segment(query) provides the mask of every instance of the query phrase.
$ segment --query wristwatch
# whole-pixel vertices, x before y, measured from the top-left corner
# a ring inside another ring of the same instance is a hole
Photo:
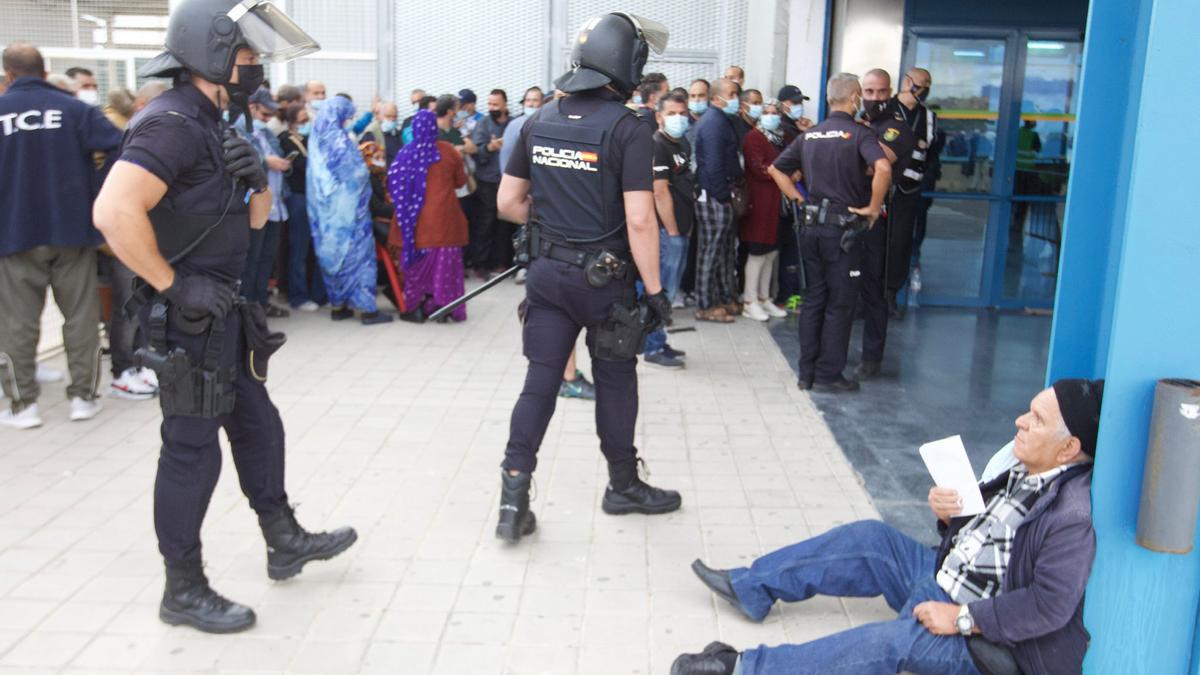
[[[966,636],[972,635],[975,625],[974,619],[970,613],[969,606],[965,604],[960,607],[955,623],[957,629],[961,635]]]

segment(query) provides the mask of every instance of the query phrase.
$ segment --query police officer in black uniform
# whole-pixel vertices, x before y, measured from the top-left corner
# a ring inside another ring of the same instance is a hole
[[[911,128],[899,112],[888,108],[891,90],[890,75],[883,69],[873,69],[863,79],[864,104],[861,120],[875,131],[892,168],[893,185],[889,191],[885,211],[874,227],[864,234],[861,294],[864,322],[861,360],[855,371],[855,378],[861,381],[879,375],[886,341],[889,310],[886,284],[888,261],[888,243],[893,201],[897,192],[896,181],[909,165],[915,145],[915,138]]]
[[[268,574],[273,580],[295,576],[308,561],[328,559],[346,550],[358,536],[347,527],[330,533],[308,533],[296,522],[284,488],[284,429],[265,387],[267,357],[284,342],[282,334],[269,332],[259,305],[236,303],[237,285],[248,251],[250,229],[264,226],[272,202],[262,161],[248,141],[238,137],[222,122],[222,109],[233,104],[247,117],[248,98],[264,81],[260,58],[291,58],[317,50],[317,44],[276,7],[263,0],[184,0],[171,15],[164,53],[142,68],[143,77],[174,77],[176,87],[154,99],[130,124],[116,163],[94,205],[94,221],[117,256],[139,276],[140,320],[150,348],[138,352],[144,364],[157,370],[163,411],[162,444],[155,487],[154,522],[166,569],[166,585],[159,612],[162,621],[216,633],[240,632],[254,624],[255,612],[214,592],[202,571],[200,527],[220,471],[219,429],[225,428],[242,489],[256,513],[266,542]]]
[[[666,46],[667,30],[658,23],[626,13],[609,13],[587,21],[573,46],[571,69],[554,83],[566,96],[543,106],[525,126],[501,182],[497,204],[508,220],[528,223],[521,247],[531,259],[528,270],[523,335],[524,353],[529,361],[526,382],[512,414],[509,439],[502,467],[502,489],[497,536],[512,543],[535,531],[535,518],[529,507],[529,490],[538,450],[555,407],[562,371],[581,329],[586,329],[596,386],[596,424],[610,479],[601,504],[606,514],[665,513],[680,508],[679,493],[652,487],[639,479],[637,451],[633,444],[638,402],[636,354],[644,334],[670,321],[670,304],[659,282],[658,231],[652,192],[652,133],[623,103],[640,81],[650,47],[660,53]],[[644,301],[636,302],[635,282],[639,274],[645,289]]]
[[[889,204],[888,267],[887,289],[890,310],[893,317],[902,319],[903,313],[896,303],[896,297],[906,285],[910,271],[915,221],[921,204],[923,179],[939,136],[937,115],[924,104],[932,85],[931,75],[927,69],[914,67],[904,77],[896,96],[889,101],[884,113],[900,115],[913,132],[915,142],[908,165],[895,176],[896,190]]]
[[[769,172],[787,198],[803,206],[804,223],[801,244],[807,288],[799,322],[800,346],[799,388],[830,392],[858,390],[858,382],[844,378],[851,324],[861,277],[862,231],[874,225],[891,182],[891,168],[873,130],[853,120],[862,103],[862,90],[855,74],[841,73],[829,79],[826,95],[831,112],[826,120],[803,133],[777,157]],[[810,203],[806,204],[790,178],[798,169],[808,190]],[[868,167],[873,168],[873,176],[868,176]]]

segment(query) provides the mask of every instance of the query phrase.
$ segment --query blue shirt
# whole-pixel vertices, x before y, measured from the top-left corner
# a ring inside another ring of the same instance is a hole
[[[696,183],[699,188],[707,193],[706,198],[728,203],[731,197],[731,184],[743,175],[738,156],[739,145],[732,122],[726,114],[714,106],[710,106],[700,119],[695,138]]]
[[[13,255],[39,246],[76,247],[98,246],[104,240],[92,225],[91,206],[100,185],[100,176],[93,161],[93,152],[114,150],[121,143],[121,132],[105,118],[100,109],[89,105],[37,77],[21,77],[15,79],[5,94],[0,97],[0,257]]]

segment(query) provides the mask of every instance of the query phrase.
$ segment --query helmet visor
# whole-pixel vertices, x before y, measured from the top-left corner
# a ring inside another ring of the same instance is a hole
[[[626,12],[618,12],[631,21],[641,36],[655,53],[660,55],[665,51],[669,38],[669,31],[666,26],[656,21]]]
[[[228,15],[236,24],[241,34],[250,46],[262,59],[274,62],[285,62],[320,50],[319,44],[282,11],[265,0],[243,0],[229,11]]]

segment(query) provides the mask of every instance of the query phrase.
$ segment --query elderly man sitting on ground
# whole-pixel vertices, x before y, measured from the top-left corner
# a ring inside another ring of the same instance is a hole
[[[699,653],[680,655],[672,666],[671,675],[751,675],[819,673],[1000,673],[1051,674],[1080,673],[1089,638],[1081,620],[1084,591],[1096,550],[1090,503],[1091,469],[1096,446],[1103,381],[1061,380],[1032,399],[1029,411],[1018,418],[1013,450],[1019,464],[981,486],[987,508],[974,517],[956,517],[962,505],[955,491],[934,487],[928,498],[943,540],[936,551],[877,521],[859,521],[766,555],[747,568],[714,571],[697,560],[692,567],[703,583],[755,622],[762,621],[776,601],[796,602],[817,595],[871,597],[882,595],[899,615],[895,620],[864,625],[803,644],[761,647],[740,652],[716,641]]]

